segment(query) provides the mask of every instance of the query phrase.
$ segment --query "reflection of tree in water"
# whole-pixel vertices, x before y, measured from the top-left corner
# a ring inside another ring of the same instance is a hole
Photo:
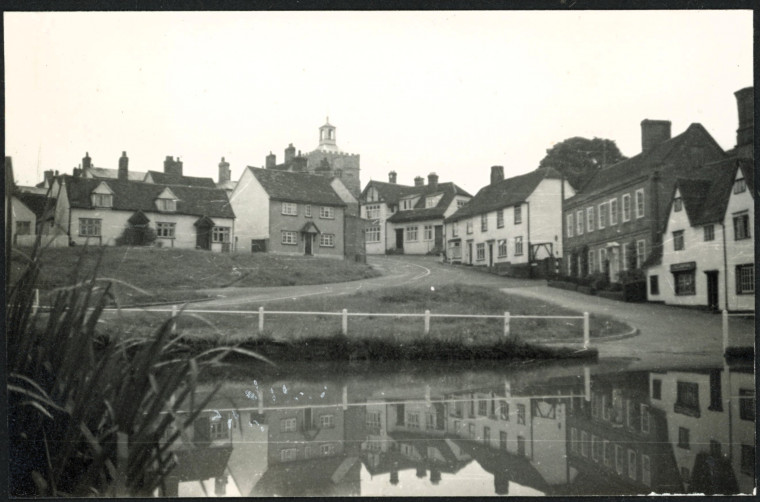
[[[737,479],[730,462],[727,458],[720,456],[717,457],[707,452],[701,452],[696,455],[694,466],[692,472],[692,482],[689,488],[689,492],[702,493],[709,495],[713,495],[718,494],[722,495],[735,494],[739,493],[739,488]]]

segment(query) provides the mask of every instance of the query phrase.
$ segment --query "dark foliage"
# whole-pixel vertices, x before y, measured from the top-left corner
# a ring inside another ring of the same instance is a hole
[[[613,140],[598,138],[589,139],[580,137],[573,137],[556,144],[551,148],[547,150],[547,155],[541,160],[539,167],[551,167],[564,174],[569,183],[577,190],[583,187],[596,170],[627,159],[622,154]]]

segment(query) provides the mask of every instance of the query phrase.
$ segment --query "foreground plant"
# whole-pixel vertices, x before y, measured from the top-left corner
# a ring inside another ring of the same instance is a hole
[[[10,492],[12,496],[146,496],[159,489],[176,462],[170,448],[213,396],[216,389],[198,403],[195,398],[195,382],[206,369],[219,365],[227,354],[235,352],[257,357],[254,353],[236,348],[216,348],[191,357],[172,334],[175,318],[166,319],[151,338],[125,339],[99,335],[97,329],[103,309],[111,298],[111,283],[99,281],[95,272],[80,278],[76,268],[72,274],[71,286],[58,290],[49,313],[35,313],[34,290],[40,272],[39,239],[28,257],[26,269],[7,294],[6,319],[8,365]]]

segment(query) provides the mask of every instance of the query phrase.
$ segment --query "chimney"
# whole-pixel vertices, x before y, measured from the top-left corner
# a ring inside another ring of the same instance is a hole
[[[671,137],[671,122],[663,120],[653,120],[645,119],[641,122],[642,140],[642,152],[646,152],[663,142],[669,140]]]
[[[295,149],[292,143],[290,143],[288,147],[285,149],[284,153],[285,157],[284,159],[284,163],[287,164],[291,163],[293,159],[295,156]]]
[[[397,173],[394,171],[390,171],[388,175],[389,177],[389,183],[394,184],[398,183],[397,182]]]
[[[170,175],[179,177],[183,177],[183,164],[179,157],[175,161],[172,156],[167,156],[164,162],[164,173]]]
[[[82,165],[83,171],[92,167],[91,159],[88,152],[87,151],[85,157],[83,157],[82,161]]]
[[[419,187],[424,186],[424,178],[420,176],[418,176],[414,178],[415,187]]]
[[[490,184],[493,185],[499,182],[504,180],[504,170],[503,166],[496,165],[491,167]]]
[[[738,111],[738,124],[736,146],[743,146],[748,145],[751,151],[754,139],[754,102],[753,87],[747,87],[734,93],[737,101]]]
[[[266,156],[265,167],[267,169],[274,169],[276,165],[276,155],[274,155],[270,150],[270,154]]]
[[[430,173],[428,176],[428,184],[431,189],[436,189],[438,184],[438,175],[435,173]]]
[[[124,181],[128,180],[128,158],[125,151],[123,150],[122,155],[119,159],[118,168],[118,179]]]
[[[226,162],[224,157],[222,156],[221,161],[218,165],[219,170],[218,179],[219,183],[229,182],[231,177],[230,170],[230,163]]]
[[[43,172],[45,184],[47,187],[51,186],[54,178],[54,171],[52,170],[47,170]]]
[[[74,178],[78,178],[81,177],[82,173],[82,171],[81,167],[79,167],[73,169],[73,176]]]

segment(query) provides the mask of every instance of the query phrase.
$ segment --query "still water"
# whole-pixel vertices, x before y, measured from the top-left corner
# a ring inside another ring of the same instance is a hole
[[[174,450],[179,462],[161,496],[502,496],[679,493],[752,493],[755,486],[755,399],[753,366],[749,365],[641,370],[625,370],[625,360],[586,365],[530,365],[479,370],[450,368],[422,371],[389,369],[348,376],[319,376],[319,370],[299,368],[270,377],[252,374],[227,380],[208,407]]]

